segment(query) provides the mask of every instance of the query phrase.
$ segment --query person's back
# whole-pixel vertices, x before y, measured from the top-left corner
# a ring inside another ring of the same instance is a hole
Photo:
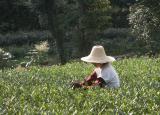
[[[95,70],[98,78],[101,78],[99,77],[103,78],[106,83],[106,87],[111,88],[118,88],[120,85],[119,77],[113,66],[111,64],[107,64],[105,65],[101,68],[96,68]]]

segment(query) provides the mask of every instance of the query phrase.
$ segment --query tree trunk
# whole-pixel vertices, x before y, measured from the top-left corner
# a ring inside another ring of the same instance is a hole
[[[80,56],[84,56],[89,53],[90,50],[93,44],[93,43],[92,39],[88,36],[87,32],[87,28],[85,28],[86,24],[85,26],[83,22],[84,21],[83,17],[85,17],[87,10],[88,9],[86,5],[85,4],[85,0],[78,0],[79,8],[79,17],[80,17],[79,21],[79,25],[78,27],[80,36],[79,36],[80,38],[79,43],[78,47],[79,45],[79,48]]]
[[[53,39],[52,41],[54,42],[55,40],[56,44],[56,45],[59,56],[61,64],[65,64],[66,62],[65,53],[64,53],[63,38],[63,32],[59,29],[59,25],[57,21],[57,15],[56,6],[57,8],[55,0],[45,0],[45,5],[48,21],[48,26],[51,33],[52,33]]]

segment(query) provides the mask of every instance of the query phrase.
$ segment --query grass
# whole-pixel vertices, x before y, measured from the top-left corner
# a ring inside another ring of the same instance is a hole
[[[143,57],[139,58],[126,59],[112,63],[119,74],[121,82],[121,87],[118,89],[101,89],[98,87],[88,90],[76,89],[78,90],[72,90],[69,85],[72,80],[81,80],[93,70],[93,66],[85,63],[74,62],[61,66],[56,65],[49,67],[42,67],[34,66],[27,70],[24,69],[20,70],[13,69],[0,71],[0,113],[3,114],[56,114],[64,114],[68,115],[72,114],[76,115],[77,114],[100,114],[98,115],[105,114],[105,115],[112,114],[118,114],[122,115],[127,114],[133,114],[137,115],[148,114],[158,115],[160,112],[160,62],[160,58],[147,58]]]

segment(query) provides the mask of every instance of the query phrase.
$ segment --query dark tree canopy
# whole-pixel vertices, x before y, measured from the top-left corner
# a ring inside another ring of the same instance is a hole
[[[21,30],[26,30],[39,29],[40,27],[38,20],[38,18],[35,12],[32,12],[23,2],[15,0],[1,0],[0,3],[0,15],[1,13],[0,20],[0,30],[1,32],[5,32]]]

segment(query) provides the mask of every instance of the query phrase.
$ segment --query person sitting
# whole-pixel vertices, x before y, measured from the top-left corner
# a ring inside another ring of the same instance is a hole
[[[116,71],[112,65],[111,63],[116,60],[114,59],[116,58],[109,56],[107,56],[103,47],[104,46],[93,46],[93,47],[89,55],[85,57],[82,57],[81,60],[85,62],[92,63],[95,67],[95,68],[91,75],[90,75],[83,80],[85,81],[79,82],[74,82],[72,83],[72,87],[73,89],[78,88],[83,88],[87,89],[92,87],[97,86],[104,88],[116,88],[120,87],[120,82],[119,77]]]

